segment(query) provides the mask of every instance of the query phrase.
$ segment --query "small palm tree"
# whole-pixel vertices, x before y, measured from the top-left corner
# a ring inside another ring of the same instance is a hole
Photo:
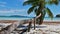
[[[27,0],[27,1],[25,1],[23,4],[25,6],[25,5],[31,5],[31,7],[28,10],[27,12],[29,14],[34,11],[36,15],[36,18],[35,18],[37,22],[39,20],[40,22],[38,23],[39,25],[42,24],[43,20],[46,14],[46,12],[51,19],[53,18],[53,15],[52,13],[48,7],[46,7],[46,4],[50,4],[50,5],[55,4],[58,5],[59,0]],[[35,22],[34,25],[35,25]],[[31,23],[30,23],[31,24]],[[35,27],[35,26],[34,26]],[[35,29],[35,28],[34,29]]]

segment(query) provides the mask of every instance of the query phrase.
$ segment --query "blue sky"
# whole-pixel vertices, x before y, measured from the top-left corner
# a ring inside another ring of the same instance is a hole
[[[14,15],[21,15],[26,16],[31,16],[31,17],[35,16],[34,13],[34,12],[29,15],[27,13],[27,11],[30,6],[29,5],[25,6],[22,5],[24,1],[27,1],[25,0],[0,0],[0,15],[7,15],[5,16]],[[48,7],[52,12],[55,17],[57,15],[55,14],[60,14],[60,3],[57,5],[49,5],[45,6]],[[46,16],[47,16],[47,15],[46,14]]]

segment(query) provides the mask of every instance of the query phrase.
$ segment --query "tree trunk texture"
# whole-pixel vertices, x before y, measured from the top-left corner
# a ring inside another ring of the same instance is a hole
[[[34,18],[34,30],[35,30],[36,18]]]
[[[29,22],[28,28],[28,32],[30,32],[30,30],[32,22]]]

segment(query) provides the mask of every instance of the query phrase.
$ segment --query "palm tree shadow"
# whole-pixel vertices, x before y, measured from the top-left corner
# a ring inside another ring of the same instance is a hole
[[[24,30],[20,33],[18,34],[22,34],[28,30],[29,29],[22,29]]]

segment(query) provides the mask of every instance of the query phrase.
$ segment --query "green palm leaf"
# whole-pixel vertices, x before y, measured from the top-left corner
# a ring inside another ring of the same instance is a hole
[[[45,8],[47,9],[45,10],[50,18],[52,19],[53,18],[53,14],[50,10],[49,8]]]
[[[31,7],[30,7],[27,12],[29,15],[32,11],[33,13],[33,11],[35,7],[35,6]]]
[[[44,9],[43,14],[43,15],[42,19],[43,17],[43,21],[46,14],[46,11]]]
[[[34,12],[36,13],[37,11],[37,7]]]
[[[39,1],[37,0],[27,0],[29,1],[25,1],[23,4],[23,6],[28,5],[32,5],[36,3],[37,2]]]
[[[39,4],[39,0],[30,0],[25,2],[24,1],[23,6],[28,5],[37,6]]]
[[[32,1],[27,1],[23,3],[23,6],[28,5],[32,3]]]
[[[58,5],[59,1],[60,0],[51,0],[47,2],[49,3],[47,4],[54,4]]]

